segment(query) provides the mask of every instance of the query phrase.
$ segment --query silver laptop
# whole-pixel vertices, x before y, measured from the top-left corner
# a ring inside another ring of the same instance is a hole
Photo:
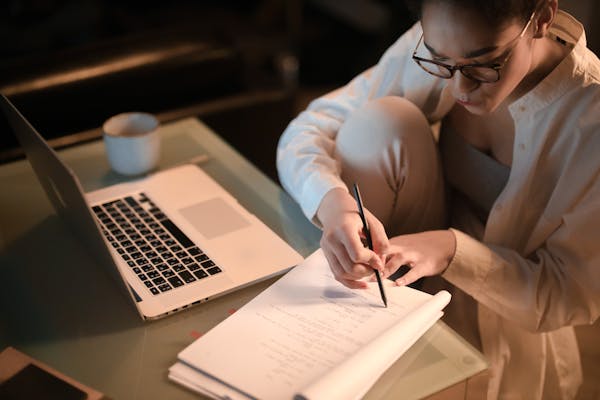
[[[127,291],[143,319],[156,319],[234,290],[285,272],[303,259],[299,254],[251,213],[246,210],[223,188],[197,166],[188,164],[152,174],[139,180],[111,186],[85,194],[75,174],[60,159],[43,138],[10,102],[6,97],[2,96],[0,103],[9,123],[22,146],[40,182],[57,212],[84,242],[99,264],[106,267]]]

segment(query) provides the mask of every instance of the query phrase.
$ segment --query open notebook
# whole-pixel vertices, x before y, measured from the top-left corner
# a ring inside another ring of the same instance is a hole
[[[388,308],[382,307],[377,286],[374,282],[367,290],[352,290],[344,287],[333,278],[322,251],[319,250],[227,319],[179,353],[178,362],[169,369],[169,378],[191,389],[213,398],[246,399],[357,399],[362,397],[385,371],[429,329],[442,316],[442,310],[450,300],[450,293],[443,291],[434,296],[406,287],[398,287],[387,281]]]

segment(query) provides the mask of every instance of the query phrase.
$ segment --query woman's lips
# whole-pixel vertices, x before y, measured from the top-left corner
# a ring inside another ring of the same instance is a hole
[[[464,106],[475,106],[478,104],[471,101],[465,100],[456,99],[456,102]]]

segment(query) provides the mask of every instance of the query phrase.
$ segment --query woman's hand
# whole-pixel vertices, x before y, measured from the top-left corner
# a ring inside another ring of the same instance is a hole
[[[320,244],[336,280],[350,288],[366,288],[368,283],[359,280],[374,273],[373,269],[384,271],[384,263],[389,245],[388,239],[382,224],[368,210],[364,210],[369,226],[374,250],[370,250],[364,246],[364,239],[363,226],[355,199],[345,189],[333,189],[324,196],[317,212],[317,216],[322,225],[323,232]]]
[[[390,239],[390,247],[386,259],[385,268],[386,276],[397,270],[400,266],[405,265],[411,268],[405,275],[396,280],[396,284],[403,286],[410,284],[422,277],[442,274],[446,269],[454,256],[456,245],[456,239],[453,232],[449,230],[438,230],[398,236]]]

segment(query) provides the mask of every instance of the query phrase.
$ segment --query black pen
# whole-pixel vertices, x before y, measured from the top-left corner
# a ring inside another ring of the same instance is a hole
[[[373,245],[368,223],[365,217],[364,212],[362,201],[359,190],[358,186],[355,182],[353,185],[354,192],[354,196],[358,205],[359,213],[361,219],[363,224],[363,229],[369,250],[373,250]],[[380,274],[379,270],[375,269],[375,273],[381,297],[386,308],[387,306],[387,300],[384,288]]]

